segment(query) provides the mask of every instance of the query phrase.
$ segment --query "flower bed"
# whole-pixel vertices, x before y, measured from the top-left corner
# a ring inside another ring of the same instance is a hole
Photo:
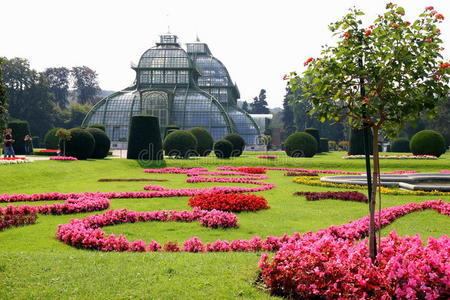
[[[424,247],[419,236],[400,238],[394,231],[389,236],[381,239],[381,249],[376,260],[380,263],[374,266],[368,256],[368,246],[366,242],[355,243],[351,241],[333,238],[329,236],[307,236],[295,243],[284,245],[271,261],[267,259],[267,255],[263,255],[259,265],[261,269],[261,276],[267,288],[274,294],[297,299],[325,298],[331,299],[445,299],[449,291],[448,270],[450,266],[450,258],[449,251],[442,250],[450,248],[450,239],[447,235],[437,239],[430,237]]]
[[[198,207],[205,210],[211,210],[215,209],[223,211],[239,212],[244,211],[255,211],[269,208],[267,201],[264,197],[254,195],[250,194],[225,194],[216,193],[212,194],[202,194],[194,196],[189,199],[189,206],[194,207]]]
[[[291,172],[310,172],[314,173],[333,174],[364,174],[360,172],[353,172],[338,170],[320,170],[312,169],[292,168],[288,168],[268,167],[260,167],[266,170],[275,170]],[[239,168],[238,167],[228,166],[223,166],[221,167],[217,167],[217,170],[230,171],[235,171]]]
[[[305,195],[307,200],[312,201],[324,199],[333,199],[350,201],[361,202],[367,203],[368,201],[367,197],[363,194],[357,191],[343,192],[334,192],[331,191],[327,192],[295,192],[294,195]]]
[[[296,183],[314,186],[332,187],[350,189],[364,189],[366,185],[362,184],[361,185],[353,184],[341,184],[329,182],[321,182],[318,178],[310,177],[297,177],[292,181]],[[436,191],[424,191],[418,190],[414,191],[410,191],[390,188],[381,186],[379,187],[382,194],[401,195],[405,195],[428,196],[432,195],[437,196],[449,196],[450,192],[440,191],[434,190]]]
[[[0,158],[0,165],[7,165],[16,164],[29,163],[33,161],[24,157],[10,157],[8,158]]]
[[[264,159],[277,159],[278,156],[276,155],[260,155],[258,156],[257,157],[257,158]]]
[[[74,157],[58,156],[52,156],[48,159],[52,160],[63,161],[77,161],[78,159]]]
[[[98,182],[140,182],[153,181],[162,182],[169,181],[166,179],[156,179],[138,178],[134,178],[130,179],[98,179]]]
[[[30,206],[29,205],[17,206],[19,208],[32,211],[35,213],[59,215],[64,214],[68,214],[84,212],[99,211],[109,208],[110,202],[106,197],[102,197],[95,193],[75,194],[69,194],[49,193],[47,194],[19,195],[13,195],[16,197],[9,197],[4,195],[0,196],[0,203],[10,202],[31,201],[58,200],[65,199],[64,203],[57,203],[48,205]]]
[[[295,177],[299,176],[303,176],[314,177],[319,175],[317,173],[307,172],[288,172],[284,174],[286,175],[284,176]]]
[[[36,212],[29,206],[22,207],[18,207],[10,205],[6,207],[0,207],[0,231],[4,230],[11,227],[17,227],[31,224],[35,224],[37,217]]]
[[[211,211],[196,209],[192,211],[165,211],[139,212],[123,210],[111,210],[99,215],[95,215],[89,216],[83,219],[72,219],[69,224],[59,225],[56,235],[57,238],[67,244],[79,248],[84,248],[103,251],[135,251],[139,252],[148,251],[157,251],[161,249],[161,245],[154,241],[150,242],[147,246],[141,239],[130,243],[122,234],[117,239],[113,233],[108,238],[101,227],[125,223],[146,222],[154,221],[165,222],[188,222],[199,221],[202,226],[213,228],[224,228],[237,227],[237,217],[230,213],[215,210]],[[177,252],[180,250],[176,244],[170,242],[163,248],[167,251]]]
[[[412,159],[433,160],[438,159],[438,157],[431,155],[380,155],[379,158],[382,159]],[[365,155],[349,155],[342,157],[345,159],[365,159]],[[371,158],[374,156],[370,156]]]
[[[265,168],[261,167],[238,167],[237,170],[237,172],[239,172],[251,174],[265,174],[266,172]]]
[[[33,151],[33,155],[48,156],[57,156],[60,151],[61,150],[55,149],[38,149],[40,150],[35,150]]]

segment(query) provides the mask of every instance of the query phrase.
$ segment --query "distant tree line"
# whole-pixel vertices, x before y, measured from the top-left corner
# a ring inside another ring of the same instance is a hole
[[[80,126],[84,117],[93,105],[100,100],[99,94],[101,90],[99,86],[96,72],[86,66],[77,66],[70,69],[65,67],[48,68],[41,72],[32,69],[28,60],[23,58],[14,58],[10,59],[3,57],[0,61],[1,86],[0,91],[0,129],[4,128],[6,120],[19,119],[28,121],[33,135],[42,137],[50,129],[56,127],[70,128]]]
[[[348,140],[349,136],[349,129],[345,122],[336,123],[332,120],[327,120],[323,123],[313,116],[307,113],[311,108],[307,101],[296,101],[303,97],[303,93],[301,89],[297,89],[294,94],[287,87],[283,102],[283,109],[281,115],[282,132],[284,138],[297,131],[302,131],[306,128],[315,128],[319,129],[321,136],[334,141]],[[417,119],[414,124],[407,125],[399,134],[400,137],[406,137],[410,139],[416,132],[426,129],[430,129],[435,130],[443,134],[446,140],[447,146],[450,145],[450,95],[447,102],[438,108],[436,117],[431,120],[425,117]],[[278,117],[275,114],[274,121]]]

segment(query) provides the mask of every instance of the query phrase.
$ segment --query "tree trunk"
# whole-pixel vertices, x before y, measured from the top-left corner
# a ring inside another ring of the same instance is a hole
[[[375,216],[376,200],[376,195],[378,184],[378,180],[380,171],[379,162],[378,139],[378,128],[373,127],[373,169],[372,184],[372,188],[369,206],[370,215],[369,234],[369,252],[372,262],[375,262],[377,253],[376,236]]]

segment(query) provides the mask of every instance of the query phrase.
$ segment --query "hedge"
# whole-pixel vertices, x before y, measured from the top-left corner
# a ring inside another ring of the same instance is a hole
[[[364,150],[364,146],[363,129],[352,129],[350,134],[349,149],[348,154],[351,155],[363,155],[365,154]],[[369,152],[371,156],[373,153],[373,135],[372,130],[369,130]]]
[[[56,136],[56,132],[60,129],[63,129],[58,127],[59,128],[54,128],[49,130],[45,135],[44,140],[44,145],[46,149],[59,149],[59,137]]]
[[[90,158],[102,159],[106,157],[108,155],[110,148],[111,142],[109,138],[104,131],[98,128],[92,127],[90,127],[86,129],[89,133],[91,133],[94,138],[95,142],[95,145],[94,150]]]
[[[196,152],[198,156],[208,156],[212,150],[213,149],[214,141],[210,133],[205,129],[201,127],[193,127],[188,130],[190,133],[194,135],[197,141],[197,143]]]
[[[214,152],[217,158],[230,158],[233,150],[233,145],[230,141],[223,139],[221,139],[214,144]]]
[[[316,153],[318,153],[322,152],[321,148],[319,147],[321,146],[320,139],[320,134],[318,129],[314,128],[307,128],[306,127],[305,132],[308,133],[313,136],[316,140],[318,145],[318,149]]]
[[[285,144],[285,151],[288,156],[293,157],[313,157],[317,153],[318,145],[317,141],[312,135],[305,132],[297,132],[292,134],[286,139]]]
[[[443,135],[433,130],[424,130],[415,134],[411,139],[410,144],[410,148],[411,152],[415,155],[433,155],[439,157],[446,152],[445,145],[445,141]]]
[[[397,138],[392,141],[390,149],[390,152],[410,152],[409,141],[407,138]]]
[[[71,138],[69,141],[66,141],[65,148],[65,156],[70,156],[75,157],[80,160],[84,160],[92,156],[95,148],[95,140],[93,136],[90,132],[85,129],[81,128],[70,128]],[[60,149],[63,149],[62,143]],[[63,141],[60,142],[63,143]]]
[[[245,146],[245,141],[239,134],[235,133],[230,133],[225,136],[224,139],[229,141],[233,146],[233,150],[231,154],[232,157],[238,157],[243,153]]]
[[[131,118],[131,123],[129,132],[128,145],[127,158],[130,159],[155,160],[162,160],[163,158],[161,134],[160,135],[159,121],[157,117],[149,115],[136,115]]]
[[[163,147],[166,155],[170,156],[174,156],[178,158],[188,158],[196,153],[197,143],[195,136],[191,133],[185,130],[176,130],[167,135],[164,140]]]

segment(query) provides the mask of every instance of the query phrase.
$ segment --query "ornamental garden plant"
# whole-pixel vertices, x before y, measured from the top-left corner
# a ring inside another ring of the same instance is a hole
[[[371,130],[373,134],[373,164],[372,185],[369,189],[369,205],[371,217],[370,251],[372,260],[376,259],[376,245],[374,225],[375,199],[378,185],[379,163],[378,143],[380,131],[391,137],[396,135],[407,121],[414,122],[417,117],[424,114],[433,117],[436,113],[436,105],[448,97],[450,74],[450,64],[442,59],[442,45],[440,24],[445,17],[430,7],[425,8],[416,20],[411,20],[405,17],[405,9],[389,2],[384,14],[378,16],[371,24],[363,25],[361,17],[365,13],[355,8],[342,18],[329,26],[333,35],[340,39],[335,46],[324,46],[319,58],[308,58],[305,62],[306,70],[301,78],[294,71],[289,78],[289,84],[293,91],[300,88],[304,91],[303,101],[307,101],[311,108],[310,113],[315,115],[322,121],[328,120],[345,121],[354,129],[364,129],[366,137]]]

